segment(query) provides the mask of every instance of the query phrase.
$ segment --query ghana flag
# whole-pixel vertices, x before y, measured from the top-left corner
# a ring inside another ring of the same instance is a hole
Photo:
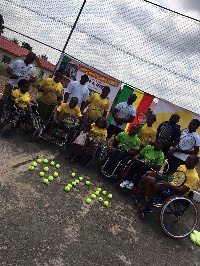
[[[126,85],[124,85],[121,93],[115,105],[115,107],[118,103],[127,101],[127,100],[131,93],[132,93],[136,94],[137,98],[133,105],[134,105],[135,109],[136,109],[136,113],[140,111],[147,112],[154,98],[155,97],[146,93],[141,92]],[[135,124],[138,124],[136,116],[134,120],[132,123],[128,123],[126,126],[126,127],[125,131],[129,131],[130,127]],[[112,122],[113,118],[112,115],[109,120],[108,125]]]

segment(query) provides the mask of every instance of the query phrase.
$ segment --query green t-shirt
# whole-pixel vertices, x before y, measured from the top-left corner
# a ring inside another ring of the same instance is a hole
[[[144,147],[140,152],[140,153],[144,158],[144,159],[149,161],[151,164],[158,165],[162,165],[164,162],[164,154],[161,150],[157,151],[154,150],[154,146],[148,145]]]
[[[126,150],[136,149],[139,149],[140,145],[140,140],[137,135],[133,136],[131,136],[130,137],[129,132],[122,132],[118,134],[115,138],[118,142],[117,147],[119,147],[124,146],[122,147]]]

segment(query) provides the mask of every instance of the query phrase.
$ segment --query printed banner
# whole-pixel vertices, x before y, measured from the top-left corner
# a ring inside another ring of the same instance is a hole
[[[92,68],[71,58],[67,55],[68,56],[64,55],[62,60],[59,67],[58,67],[62,72],[64,76],[64,83],[65,83],[64,87],[67,87],[68,83],[74,80],[78,80],[78,82],[83,74],[87,74],[89,78],[89,82],[87,83],[86,84],[91,94],[95,92],[97,93],[101,93],[102,91],[103,86],[109,86],[111,90],[108,96],[108,98],[110,102],[110,108],[121,86],[121,82],[109,76],[104,74],[99,71]]]

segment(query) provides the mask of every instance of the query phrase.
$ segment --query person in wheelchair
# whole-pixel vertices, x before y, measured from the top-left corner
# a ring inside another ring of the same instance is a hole
[[[177,186],[173,186],[173,180],[171,184],[163,180],[161,180],[161,177],[156,177],[148,175],[144,177],[144,178],[141,182],[140,186],[144,188],[144,192],[147,199],[149,201],[154,197],[157,195],[162,195],[166,197],[169,197],[175,195],[181,195],[188,196],[189,192],[193,191],[199,181],[198,173],[197,172],[195,168],[196,166],[199,162],[199,157],[196,155],[189,155],[186,160],[184,165],[179,166],[178,170],[184,172],[186,176],[184,183],[179,187]],[[141,206],[141,211],[145,209],[147,205],[142,207]]]
[[[139,151],[140,144],[140,140],[138,136],[137,135],[139,131],[139,127],[137,125],[133,125],[130,129],[130,131],[128,132],[122,132],[117,135],[110,143],[107,150],[111,152],[108,155],[109,159],[107,159],[106,166],[104,163],[103,166],[104,171],[111,175],[113,174],[113,173],[116,169],[121,161],[125,160],[127,157],[131,156],[135,156]],[[116,148],[112,148],[116,146],[118,147]]]
[[[44,138],[48,140],[52,140],[52,138],[53,132],[56,127],[64,129],[58,139],[63,135],[67,126],[71,121],[70,122],[71,115],[75,116],[76,117],[81,117],[81,114],[80,109],[77,105],[78,101],[78,98],[76,97],[71,98],[71,99],[69,103],[62,103],[53,114],[53,118],[51,123],[50,124],[48,130],[47,128],[47,133],[45,133],[41,136]]]
[[[161,149],[162,149],[163,142],[161,139],[157,139],[154,144],[155,145],[148,145],[141,150],[139,155],[137,155],[133,158],[133,162],[128,169],[123,179],[125,180],[120,184],[121,189],[122,188],[133,189],[138,183],[144,175],[146,173],[154,171],[158,171],[163,164],[164,162],[164,154]]]

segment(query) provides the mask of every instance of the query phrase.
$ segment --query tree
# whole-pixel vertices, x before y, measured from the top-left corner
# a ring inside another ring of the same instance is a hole
[[[31,45],[25,42],[22,42],[22,43],[21,47],[30,51],[32,51],[32,47],[30,46]]]
[[[44,60],[46,60],[47,62],[48,58],[46,55],[44,55],[39,56]]]
[[[19,45],[19,41],[15,38],[11,40],[12,42],[18,45]]]
[[[4,34],[3,33],[4,27],[4,20],[2,15],[0,13],[0,35]]]

